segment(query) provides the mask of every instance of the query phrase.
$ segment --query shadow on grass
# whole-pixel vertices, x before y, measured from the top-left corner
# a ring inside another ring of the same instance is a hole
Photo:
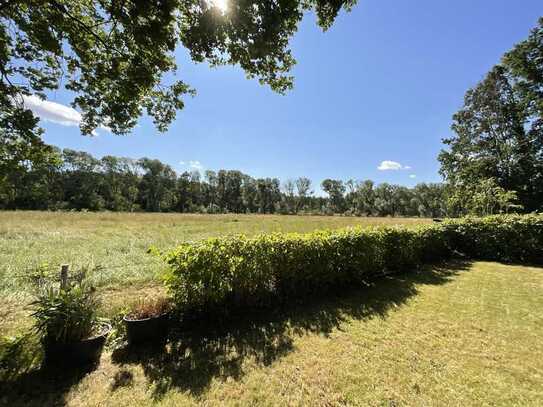
[[[334,329],[341,329],[343,324],[350,319],[361,320],[377,317],[385,318],[391,309],[406,303],[408,299],[417,294],[417,285],[423,284],[436,285],[445,284],[460,272],[469,268],[470,262],[456,262],[438,266],[427,266],[418,271],[381,278],[367,287],[352,289],[307,300],[301,305],[295,305],[257,314],[246,314],[224,321],[216,321],[172,334],[168,346],[159,348],[131,350],[127,348],[117,350],[112,355],[113,363],[122,366],[137,364],[142,366],[145,375],[151,383],[153,398],[159,399],[172,388],[197,396],[204,393],[213,379],[225,380],[229,378],[239,380],[243,375],[244,361],[250,359],[265,367],[294,350],[294,337],[310,333],[328,336]]]
[[[65,397],[72,387],[76,385],[89,373],[96,369],[96,365],[91,365],[80,368],[63,368],[45,367],[22,374],[14,381],[6,383],[0,382],[0,406],[62,406],[66,404]]]

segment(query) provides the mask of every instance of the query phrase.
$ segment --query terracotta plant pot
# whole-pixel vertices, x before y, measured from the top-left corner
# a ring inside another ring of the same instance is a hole
[[[106,339],[112,329],[111,325],[105,323],[100,324],[103,328],[99,334],[94,336],[77,342],[69,343],[47,342],[43,343],[45,356],[45,364],[49,366],[79,366],[97,364],[100,358]]]
[[[126,329],[128,342],[130,346],[147,344],[148,345],[159,345],[165,343],[169,329],[169,321],[170,313],[165,313],[161,315],[143,319],[133,319],[127,314],[123,319]]]

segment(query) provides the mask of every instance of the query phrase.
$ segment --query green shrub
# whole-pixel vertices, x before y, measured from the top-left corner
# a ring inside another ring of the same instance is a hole
[[[543,263],[543,215],[496,215],[483,218],[467,218],[460,220],[445,222],[443,226],[450,246],[459,252],[471,258],[510,262],[516,262]]]
[[[270,234],[249,238],[242,236],[210,239],[190,244],[183,244],[165,256],[170,268],[166,282],[177,305],[183,310],[227,310],[230,306],[253,307],[268,306],[271,302],[296,300],[301,297],[348,285],[359,284],[383,275],[412,270],[421,264],[439,261],[458,255],[486,260],[513,261],[543,263],[543,215],[501,215],[482,218],[468,218],[423,226],[413,230],[401,227],[351,228],[335,231],[320,231],[308,234]]]
[[[70,343],[79,341],[90,336],[97,323],[97,301],[94,288],[80,282],[63,288],[52,286],[42,287],[36,299],[32,304],[34,311],[32,315],[35,319],[35,329],[42,341],[46,343]]]

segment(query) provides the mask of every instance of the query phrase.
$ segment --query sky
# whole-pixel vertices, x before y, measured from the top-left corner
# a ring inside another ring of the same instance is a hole
[[[317,25],[313,14],[308,14],[290,43],[298,63],[294,69],[295,88],[284,96],[276,94],[255,80],[247,80],[242,70],[236,67],[209,68],[206,64],[192,64],[184,48],[175,53],[180,68],[177,75],[197,90],[197,97],[186,99],[186,105],[166,133],[159,133],[148,118],[142,117],[131,135],[117,136],[99,128],[93,136],[82,136],[77,126],[80,114],[67,106],[71,95],[61,89],[49,94],[49,103],[30,98],[28,105],[40,116],[46,142],[60,147],[86,151],[98,157],[109,155],[156,158],[171,165],[176,170],[236,169],[255,177],[277,177],[283,180],[304,176],[312,179],[315,190],[323,179],[368,179],[411,186],[420,182],[440,182],[438,154],[443,145],[441,140],[449,136],[452,115],[461,107],[466,89],[475,86],[512,46],[525,38],[543,14],[543,3],[539,0],[464,0],[446,1],[424,0],[360,0],[350,13],[342,12],[331,29],[324,33]]]

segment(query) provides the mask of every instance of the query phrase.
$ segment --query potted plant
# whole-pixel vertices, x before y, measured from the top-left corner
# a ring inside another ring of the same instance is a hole
[[[112,328],[109,324],[99,321],[96,313],[98,304],[95,289],[81,281],[59,287],[49,286],[41,288],[37,298],[32,304],[34,311],[32,315],[36,321],[35,326],[44,349],[46,365],[77,365],[94,364],[98,362],[106,339]]]
[[[169,319],[171,308],[171,304],[168,298],[161,297],[156,299],[147,298],[136,303],[128,313],[124,316],[123,320],[126,328],[126,332],[129,345],[154,344],[162,344],[165,342],[169,328]]]

